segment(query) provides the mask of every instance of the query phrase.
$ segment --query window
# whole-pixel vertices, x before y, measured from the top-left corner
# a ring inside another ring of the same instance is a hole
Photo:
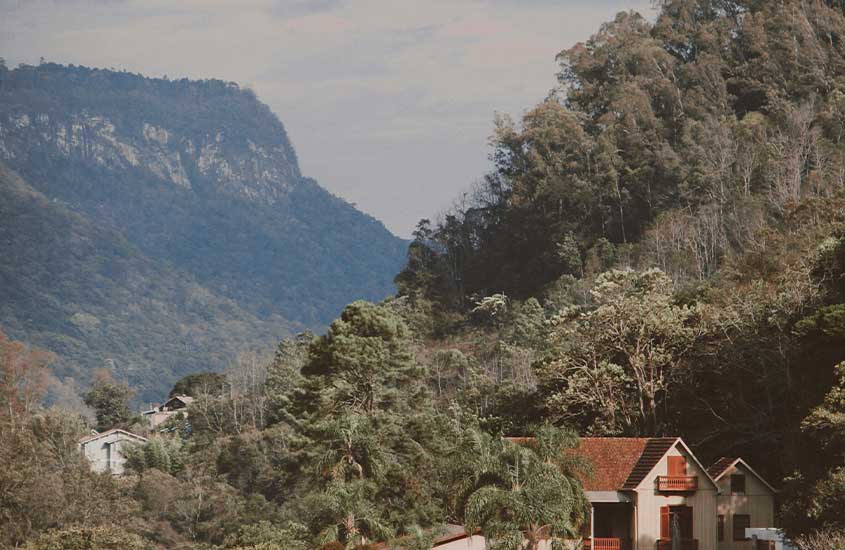
[[[730,476],[731,492],[735,494],[740,494],[745,493],[746,489],[745,476],[746,475],[736,474]]]
[[[680,540],[689,540],[693,539],[693,508],[686,506],[665,506],[661,508],[661,539],[666,540],[672,540],[674,534],[680,535]]]
[[[718,515],[718,541],[720,542],[724,541],[725,521],[725,515]]]
[[[750,515],[733,515],[733,541],[741,541],[748,540],[745,535],[745,529],[751,527]]]

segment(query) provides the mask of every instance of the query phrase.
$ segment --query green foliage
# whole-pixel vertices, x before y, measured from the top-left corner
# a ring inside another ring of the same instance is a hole
[[[262,521],[255,524],[245,525],[236,536],[226,538],[226,547],[235,550],[306,550],[310,547],[306,543],[308,535],[307,531],[303,526],[295,524],[287,524],[283,526],[277,526],[268,521]]]
[[[196,373],[185,376],[178,380],[170,391],[169,397],[173,397],[179,395],[185,395],[193,397],[197,397],[203,394],[218,395],[224,391],[227,386],[227,380],[225,374],[209,372]]]
[[[578,444],[574,435],[547,425],[538,430],[536,439],[525,443],[513,442],[492,437],[481,432],[468,431],[461,443],[452,475],[455,505],[463,517],[467,530],[471,532],[479,528],[488,541],[493,541],[493,549],[514,550],[526,547],[535,550],[545,538],[574,538],[587,512],[588,504],[577,475],[584,472],[567,457],[565,452]]]
[[[629,271],[612,271],[599,275],[591,292],[592,304],[587,310],[571,309],[562,311],[552,322],[555,327],[552,333],[553,352],[539,369],[539,376],[548,400],[548,409],[557,417],[572,420],[580,418],[590,423],[582,429],[603,434],[659,434],[663,431],[665,402],[673,387],[673,382],[686,378],[681,372],[684,358],[707,331],[703,309],[699,304],[681,305],[674,303],[671,280],[658,269],[640,273]]]
[[[97,379],[94,384],[84,396],[85,404],[94,410],[96,418],[96,430],[103,431],[116,428],[127,429],[138,420],[137,415],[130,410],[129,403],[133,393],[127,384],[114,382],[109,376],[104,376]]]
[[[105,525],[97,527],[71,527],[49,531],[24,547],[28,550],[147,550],[155,547],[151,543],[134,534],[127,532],[117,525]]]
[[[133,447],[123,452],[127,459],[127,466],[140,473],[152,468],[173,475],[183,472],[188,458],[184,443],[177,437],[163,436],[151,437],[146,444]]]

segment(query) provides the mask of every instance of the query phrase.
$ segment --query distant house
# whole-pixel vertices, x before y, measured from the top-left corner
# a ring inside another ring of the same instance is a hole
[[[193,402],[194,398],[186,395],[178,395],[170,398],[163,404],[159,406],[153,406],[148,410],[141,413],[148,421],[150,428],[154,428],[163,423],[175,414],[180,413],[187,417],[187,408]]]
[[[123,452],[130,446],[146,443],[147,439],[139,435],[120,429],[112,429],[101,433],[95,433],[80,440],[79,445],[81,450],[90,463],[92,470],[99,472],[109,472],[115,475],[120,475],[124,473],[126,458]]]
[[[718,510],[719,550],[755,550],[758,546],[754,541],[750,540],[746,530],[751,529],[753,534],[756,530],[774,527],[774,505],[776,490],[741,458],[729,458],[723,457],[707,469],[719,487]],[[761,541],[765,531],[759,535]],[[774,543],[770,548],[775,549]]]
[[[573,452],[593,465],[593,474],[582,480],[590,506],[590,515],[581,532],[586,550],[757,550],[744,527],[772,527],[774,516],[774,490],[741,459],[722,460],[706,469],[680,437],[645,438],[601,438],[585,437]],[[747,475],[745,494],[739,495],[739,477],[735,478],[736,485],[731,492],[730,475]],[[511,438],[518,443],[527,443],[530,438]]]

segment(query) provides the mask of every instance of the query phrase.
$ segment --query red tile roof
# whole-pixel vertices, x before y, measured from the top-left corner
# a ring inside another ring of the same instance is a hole
[[[582,480],[586,491],[617,491],[623,486],[638,462],[648,442],[648,438],[617,438],[587,437],[580,440],[580,446],[574,451],[578,456],[587,460],[592,465],[592,477]]]
[[[634,490],[669,449],[679,440],[675,437],[657,438],[591,437],[580,438],[579,447],[573,450],[576,455],[587,460],[592,465],[592,475],[582,480],[585,491],[605,491]],[[530,443],[534,438],[519,437],[507,439],[519,444]]]

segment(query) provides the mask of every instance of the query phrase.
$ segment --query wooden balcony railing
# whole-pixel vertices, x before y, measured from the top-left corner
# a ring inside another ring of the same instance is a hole
[[[680,541],[680,550],[698,550],[698,541],[695,539],[685,539]],[[657,544],[657,550],[674,550],[672,540],[660,539]]]
[[[599,537],[591,539],[588,538],[583,540],[583,550],[629,550],[628,540],[620,538],[597,538]]]
[[[658,476],[658,491],[676,491],[681,492],[696,491],[698,488],[698,476]]]

